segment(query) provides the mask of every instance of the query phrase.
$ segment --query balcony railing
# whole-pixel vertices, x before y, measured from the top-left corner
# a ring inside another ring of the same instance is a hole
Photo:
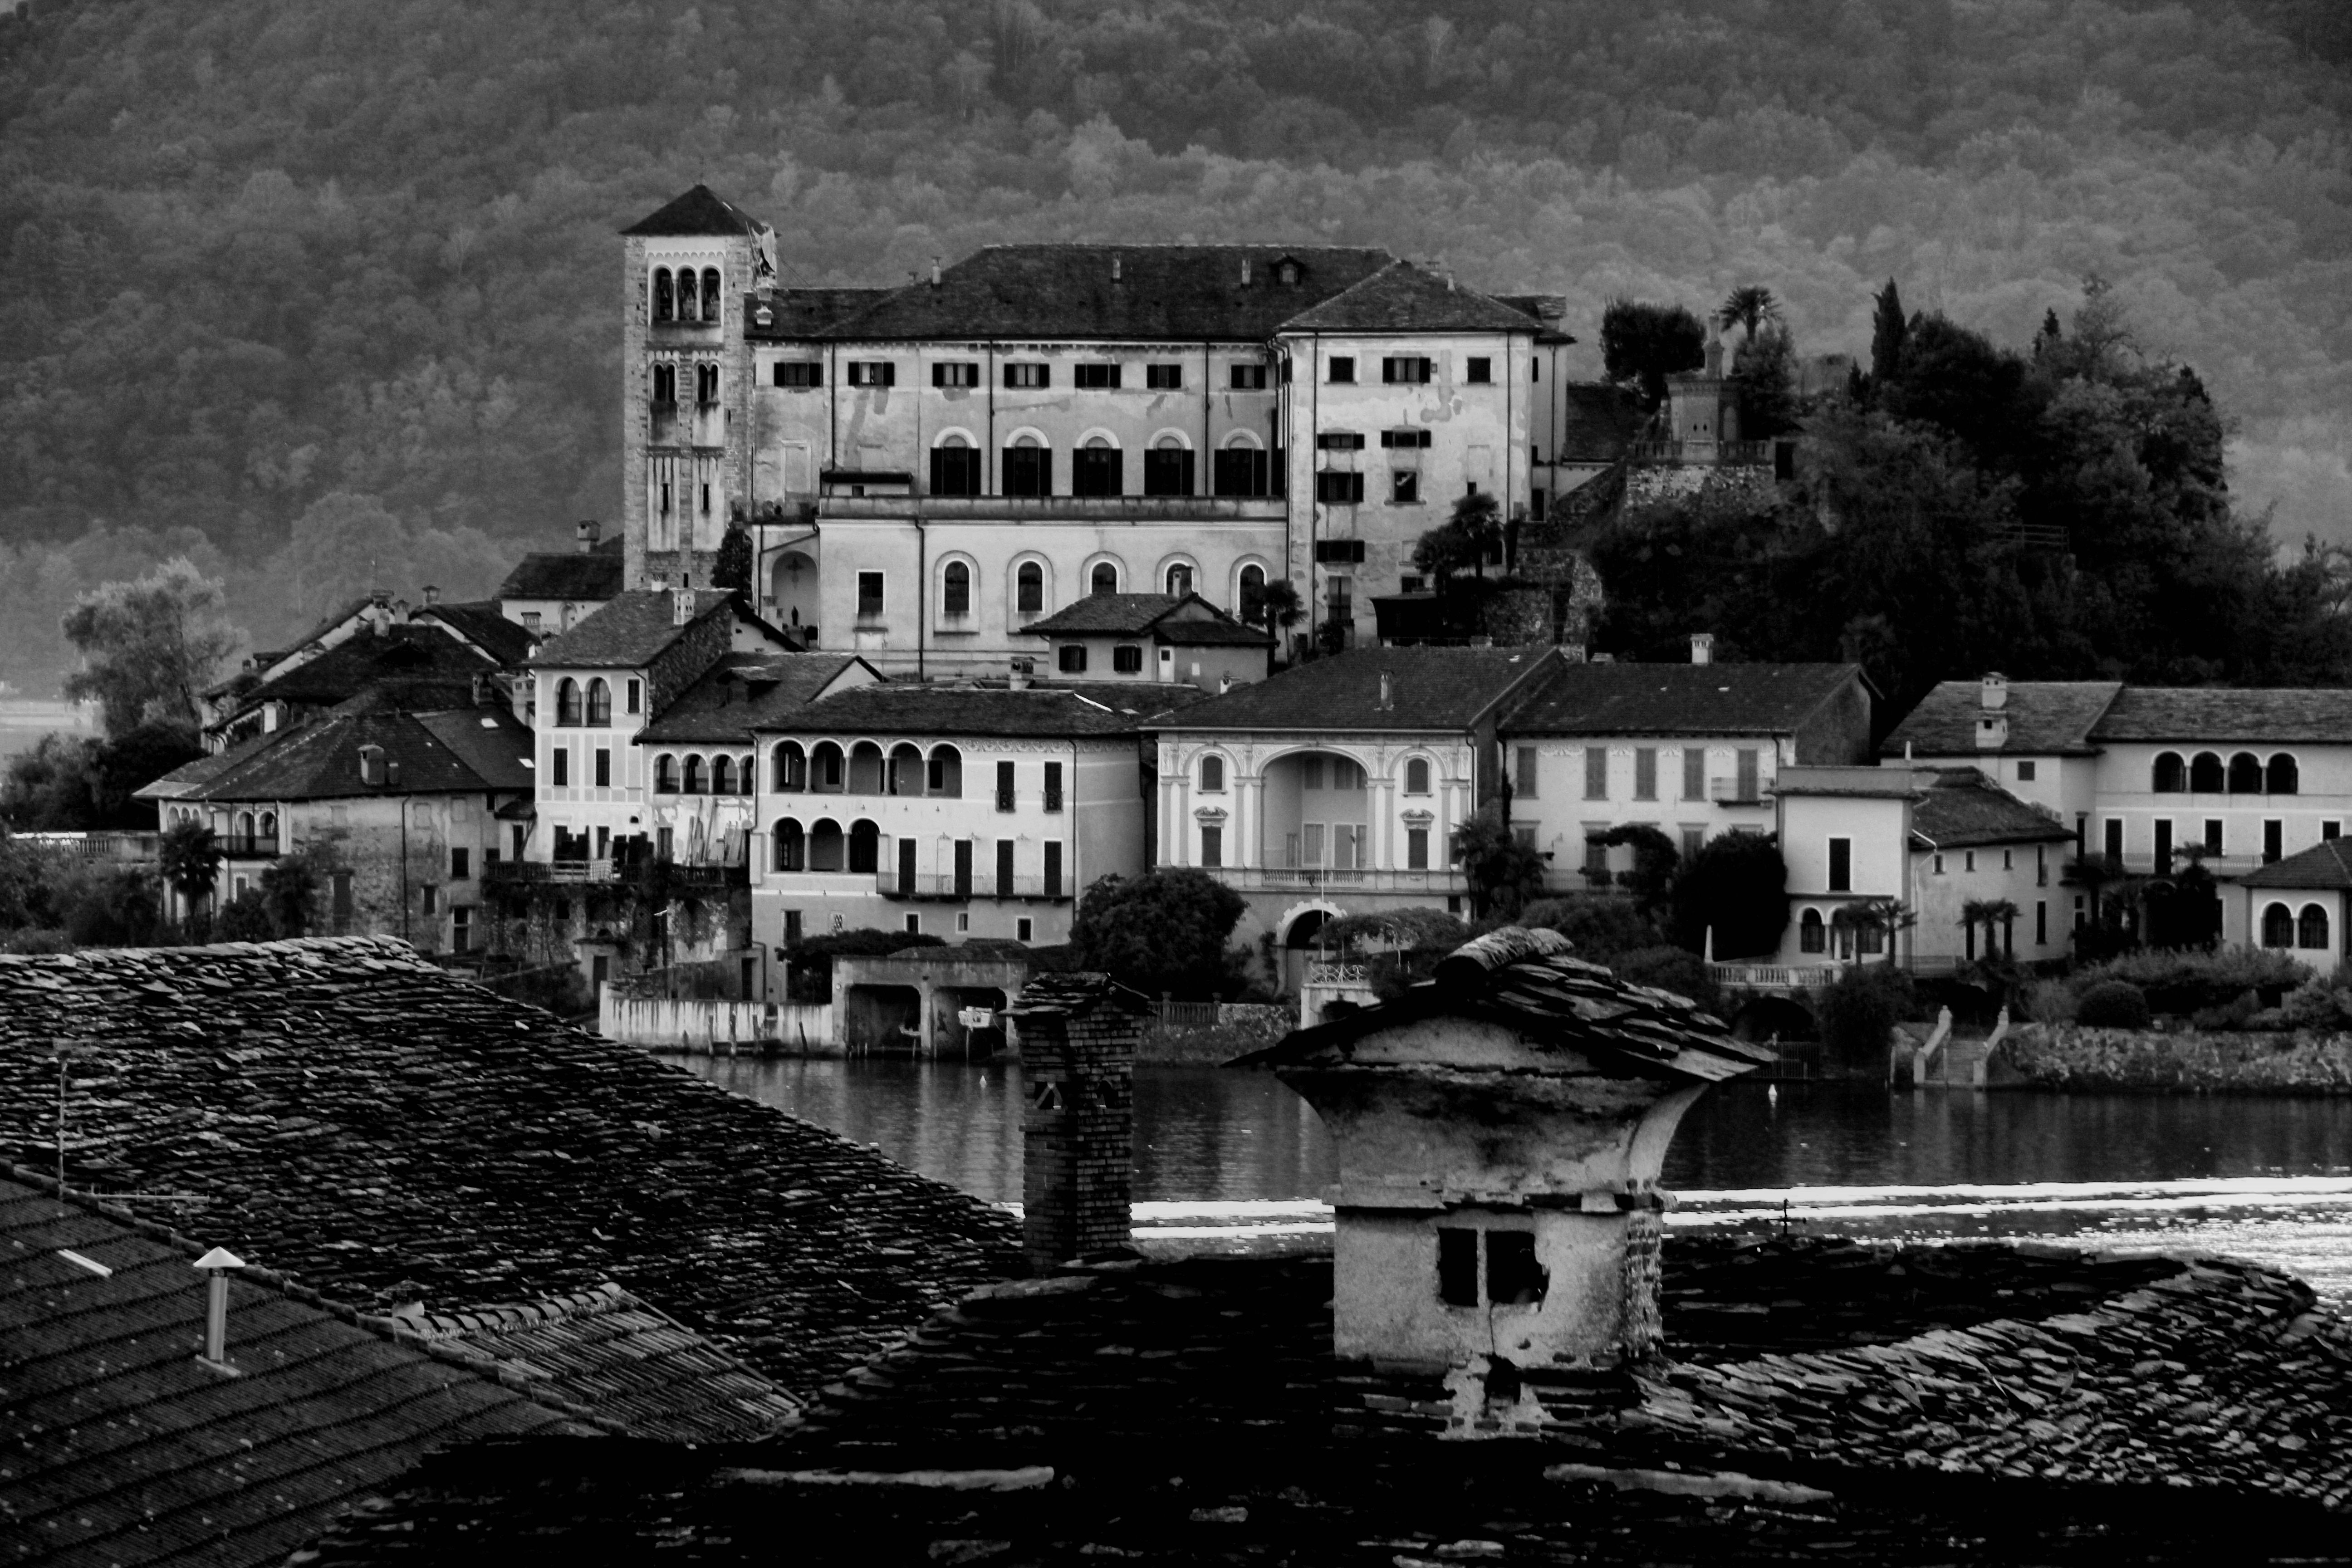
[[[1354,962],[1329,961],[1326,962],[1311,962],[1305,966],[1305,984],[1332,986],[1361,986],[1370,984],[1370,971],[1365,963]]]
[[[1715,804],[1728,805],[1760,805],[1770,801],[1772,792],[1769,783],[1761,781],[1745,781],[1736,777],[1715,777],[1708,780],[1708,799]]]
[[[482,880],[489,889],[525,890],[535,888],[551,889],[579,885],[610,885],[628,882],[650,887],[657,882],[673,889],[719,889],[748,885],[748,870],[741,865],[689,864],[646,859],[628,862],[610,858],[548,861],[502,861],[482,867]]]
[[[1169,522],[1216,520],[1277,522],[1284,517],[1287,503],[1284,499],[1201,496],[1168,497],[1036,497],[854,496],[827,495],[820,501],[820,518],[838,520],[919,518],[940,521]]]
[[[1629,444],[1628,456],[1636,465],[1694,464],[1715,464],[1729,466],[1763,466],[1773,462],[1771,440],[1745,440],[1741,441],[1643,441]]]
[[[1017,876],[1008,880],[992,875],[960,877],[953,873],[919,872],[908,878],[893,869],[876,873],[876,890],[887,898],[965,901],[975,900],[1066,900],[1073,896],[1069,879],[1057,877],[1050,879],[1041,875]]]
[[[222,835],[216,837],[215,843],[224,857],[233,858],[277,858],[282,853],[276,836],[241,835]]]
[[[1326,889],[1340,891],[1420,893],[1455,895],[1466,892],[1466,879],[1458,869],[1394,870],[1367,868],[1228,867],[1207,868],[1210,874],[1241,891]]]

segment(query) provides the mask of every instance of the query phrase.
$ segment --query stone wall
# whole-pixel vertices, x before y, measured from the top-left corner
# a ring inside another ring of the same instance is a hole
[[[2147,1031],[2032,1025],[2012,1031],[1989,1062],[1989,1081],[2087,1092],[2235,1092],[2315,1095],[2352,1094],[2352,1035],[2301,1032],[2207,1033],[2190,1030]]]
[[[1712,500],[1743,500],[1759,507],[1770,506],[1779,495],[1772,470],[1769,465],[1738,466],[1664,466],[1638,468],[1629,472],[1623,503],[1628,510],[1665,502],[1693,499],[1704,495]]]

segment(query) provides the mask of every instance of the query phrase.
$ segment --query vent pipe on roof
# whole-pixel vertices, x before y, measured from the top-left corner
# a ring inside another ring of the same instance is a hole
[[[931,286],[936,289],[941,286],[941,258],[936,254],[931,259]]]
[[[1394,687],[1393,673],[1388,670],[1381,670],[1380,677],[1380,690],[1378,706],[1382,710],[1392,710],[1394,704],[1393,690]]]
[[[1713,634],[1695,633],[1690,636],[1690,663],[1702,666],[1712,664]]]
[[[206,1275],[206,1301],[203,1352],[199,1359],[215,1371],[233,1373],[236,1369],[230,1364],[225,1352],[229,1300],[228,1272],[245,1267],[244,1261],[225,1248],[215,1247],[192,1266]]]

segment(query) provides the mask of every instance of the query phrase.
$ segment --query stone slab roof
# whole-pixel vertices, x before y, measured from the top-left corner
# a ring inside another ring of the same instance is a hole
[[[504,708],[463,708],[423,716],[394,708],[375,707],[328,715],[266,736],[199,782],[176,781],[173,800],[284,801],[532,789],[531,731]],[[364,746],[377,745],[401,767],[396,784],[369,784],[362,776],[360,752]]]
[[[893,287],[812,286],[776,289],[765,297],[748,297],[745,303],[746,337],[755,340],[806,339],[819,335],[826,328],[900,291]],[[769,322],[762,327],[757,314],[762,307],[769,311]]]
[[[0,1424],[0,1532],[17,1541],[14,1562],[248,1564],[280,1562],[358,1497],[388,1484],[436,1447],[487,1436],[546,1431],[587,1435],[597,1428],[451,1358],[438,1357],[276,1281],[233,1274],[226,1349],[236,1377],[205,1368],[191,1352],[202,1339],[205,1288],[193,1263],[205,1248],[78,1198],[58,1199],[51,1184],[0,1174],[0,1383],[6,1388],[8,1418]],[[103,1274],[70,1260],[68,1251],[110,1271]]]
[[[638,743],[709,742],[747,744],[751,729],[761,722],[784,717],[845,680],[880,680],[880,673],[856,654],[813,651],[797,653],[768,652],[729,654],[684,689],[637,737]]]
[[[1913,808],[1913,837],[1922,847],[1937,850],[1999,844],[2073,842],[2073,831],[1989,779],[1974,768],[1935,769],[1932,783]]]
[[[1273,647],[1274,639],[1263,630],[1240,622],[1198,595],[1094,594],[1081,598],[1051,616],[1020,629],[1026,634],[1048,637],[1150,637],[1177,646],[1223,646]]]
[[[604,601],[616,596],[623,589],[625,565],[622,537],[617,534],[587,552],[534,552],[526,554],[499,586],[495,597],[499,600]]]
[[[761,732],[813,735],[871,734],[994,737],[1072,738],[1118,734],[1134,731],[1145,710],[1160,706],[1157,699],[1143,701],[1122,692],[1134,706],[1122,710],[1068,688],[1034,687],[1025,689],[906,684],[881,684],[850,689],[762,719],[756,727]]]
[[[1654,664],[1572,662],[1556,661],[1540,681],[1515,700],[1503,726],[1507,733],[1574,735],[1719,734],[1787,735],[1850,686],[1864,679],[1860,665],[1826,663],[1748,664]]]
[[[1623,389],[1609,384],[1564,383],[1556,390],[1560,401],[1561,426],[1555,460],[1565,462],[1615,462],[1638,435],[1644,419],[1632,395]],[[1544,400],[1538,398],[1539,412]]]
[[[1009,1268],[1016,1237],[1002,1213],[835,1135],[448,975],[393,939],[314,938],[260,944],[0,958],[0,1154],[48,1159],[56,1118],[53,1038],[76,1042],[78,1089],[68,1109],[70,1177],[79,1184],[198,1194],[181,1221],[242,1255],[370,1311],[421,1301],[436,1314],[578,1292],[612,1281],[729,1350],[787,1391],[816,1386],[904,1335],[926,1312]]]
[[[692,618],[684,626],[677,622],[673,590],[637,590],[616,594],[566,631],[541,643],[532,663],[540,668],[640,668],[647,666],[702,618],[737,609],[739,596],[733,590],[696,589]]]
[[[1170,730],[1273,731],[1288,730],[1411,731],[1465,731],[1552,658],[1548,648],[1382,647],[1360,649],[1299,665],[1152,720],[1152,727]],[[1381,707],[1381,678],[1390,676],[1390,706]]]
[[[432,605],[414,612],[414,621],[438,620],[504,667],[522,663],[538,639],[520,624],[502,616],[496,601]]]
[[[2237,879],[2242,887],[2288,889],[2352,889],[2352,843],[2339,838],[2326,840],[2307,849],[2260,868]]]
[[[408,693],[457,693],[462,702],[475,676],[496,673],[498,662],[437,626],[410,624],[387,626],[380,635],[364,630],[272,679],[261,683],[238,697],[238,711],[246,713],[271,700],[321,706],[337,704],[373,688],[384,687]]]
[[[659,237],[752,234],[760,226],[740,209],[714,194],[706,184],[698,184],[622,232],[625,236]]]
[[[1046,243],[989,246],[943,268],[938,286],[920,283],[892,290],[877,302],[812,334],[837,341],[986,339],[1220,342],[1265,342],[1300,313],[1365,279],[1394,260],[1387,252],[1367,247]],[[1297,284],[1279,283],[1276,267],[1287,258],[1302,268]],[[1244,258],[1251,267],[1250,283],[1241,282]]]
[[[2335,689],[2152,688],[2126,685],[2090,732],[2094,742],[2170,741],[2183,742],[2346,743],[2352,741],[2352,690]]]
[[[1997,755],[2089,755],[2094,752],[2093,729],[2124,689],[2120,681],[2009,683],[2006,709],[2009,738]],[[1920,758],[1976,755],[1975,726],[1980,705],[1981,683],[1975,679],[1939,682],[1895,727],[1881,744],[1881,755],[1900,758],[1908,745]]]
[[[1284,331],[1349,333],[1491,332],[1535,334],[1542,325],[1526,311],[1459,285],[1441,275],[1407,260],[1392,260],[1380,271],[1285,321]]]

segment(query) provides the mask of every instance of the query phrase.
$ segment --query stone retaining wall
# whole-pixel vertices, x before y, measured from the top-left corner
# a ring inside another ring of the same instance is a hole
[[[1991,1083],[2093,1092],[2232,1092],[2310,1095],[2352,1094],[2352,1036],[2300,1032],[2208,1033],[2191,1030],[2149,1031],[2030,1025],[2014,1031],[2000,1045],[1989,1066]]]

